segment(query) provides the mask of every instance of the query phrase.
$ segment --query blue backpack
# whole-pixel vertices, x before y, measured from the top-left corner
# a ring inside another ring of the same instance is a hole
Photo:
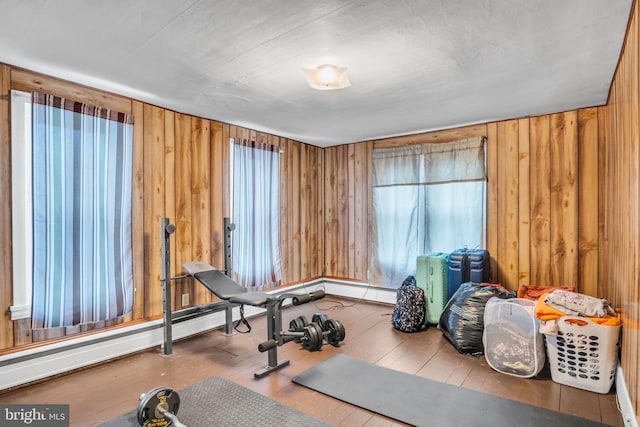
[[[394,309],[391,322],[394,328],[404,332],[416,332],[420,331],[424,328],[425,324],[426,303],[424,297],[424,291],[416,285],[416,281],[414,276],[408,276],[397,291],[396,303]]]

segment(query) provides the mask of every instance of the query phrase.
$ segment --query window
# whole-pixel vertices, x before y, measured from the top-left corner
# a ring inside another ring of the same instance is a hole
[[[32,329],[65,328],[91,324],[116,318],[130,312],[133,306],[133,280],[131,223],[133,132],[133,116],[83,104],[50,95],[12,92],[12,132],[13,228],[13,241],[21,244],[14,246],[14,296],[13,318],[31,317]]]
[[[280,285],[282,279],[279,240],[279,218],[280,204],[279,189],[280,153],[278,147],[245,140],[232,141],[232,218],[235,228],[232,239],[233,267],[233,278],[244,286],[253,290],[259,290]]]
[[[436,143],[386,149],[376,149],[373,153],[373,195],[375,230],[373,257],[373,270],[379,273],[384,286],[398,287],[407,276],[415,273],[417,256],[431,252],[450,252],[455,249],[465,247],[485,247],[486,206],[485,140],[479,137],[448,143]]]

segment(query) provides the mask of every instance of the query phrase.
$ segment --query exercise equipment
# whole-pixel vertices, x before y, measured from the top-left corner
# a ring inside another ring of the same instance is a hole
[[[180,404],[180,398],[177,392],[168,387],[163,386],[155,388],[140,396],[140,401],[136,412],[138,423],[144,427],[187,427],[178,420],[177,415]]]
[[[284,343],[294,341],[301,343],[304,348],[310,351],[317,351],[322,347],[323,341],[323,329],[317,324],[313,322],[295,330],[289,330],[289,332],[282,332],[281,335]],[[277,346],[278,342],[274,339],[271,339],[259,344],[258,349],[261,353],[267,351]]]
[[[296,342],[302,342],[304,347],[310,350],[314,349],[317,350],[322,346],[316,348],[317,344],[316,337],[316,332],[307,331],[308,326],[314,325],[320,328],[320,340],[325,339],[328,344],[338,347],[345,338],[346,333],[343,325],[339,321],[329,318],[325,313],[315,313],[310,324],[304,316],[299,316],[291,321],[289,327],[289,334],[284,335],[293,335]]]
[[[328,333],[326,337],[327,342],[333,346],[338,347],[343,340],[344,340],[346,336],[346,332],[344,326],[338,321],[334,319],[329,319],[325,324],[325,329]]]
[[[298,316],[298,317],[290,321],[289,326],[289,331],[292,332],[301,332],[308,324],[307,320],[305,316]],[[295,342],[300,343],[301,341],[300,337],[295,337],[294,340]]]
[[[308,323],[302,315],[290,323],[290,331],[283,331],[281,310],[285,301],[290,299],[292,304],[296,306],[323,298],[325,294],[322,289],[307,293],[287,293],[274,294],[259,292],[250,292],[223,272],[206,263],[197,261],[185,263],[182,266],[186,274],[170,278],[170,236],[175,230],[175,226],[170,223],[168,218],[161,218],[162,240],[162,262],[163,266],[161,282],[163,287],[164,351],[167,355],[172,353],[172,341],[171,325],[176,318],[171,310],[171,290],[168,282],[175,279],[193,277],[221,300],[199,309],[206,312],[225,309],[225,332],[230,336],[233,332],[232,307],[239,307],[241,317],[238,323],[244,323],[250,332],[250,327],[244,316],[244,305],[266,309],[267,327],[267,340],[258,346],[259,352],[268,352],[268,365],[254,374],[255,378],[261,378],[289,364],[288,360],[278,361],[277,348],[291,341],[296,341],[309,351],[315,351],[321,349],[324,339],[336,347],[345,337],[344,327],[336,321],[330,326],[324,325],[331,323],[326,315],[318,314],[315,322]],[[231,247],[229,233],[235,228],[225,218],[225,265],[227,272],[232,268],[229,255]]]
[[[320,325],[324,330],[325,327],[325,322],[330,319],[329,318],[326,314],[322,313],[315,313],[312,317],[312,323],[316,323]]]

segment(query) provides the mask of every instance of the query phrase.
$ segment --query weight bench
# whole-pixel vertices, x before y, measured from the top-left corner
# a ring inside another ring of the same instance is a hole
[[[282,329],[281,307],[286,299],[291,299],[293,305],[300,305],[325,297],[323,289],[307,293],[290,293],[272,294],[260,292],[250,292],[221,271],[204,262],[190,262],[182,265],[187,274],[171,278],[171,254],[170,235],[175,232],[175,226],[166,218],[161,218],[162,248],[162,270],[161,283],[163,290],[163,350],[165,355],[172,355],[172,323],[193,315],[200,315],[224,309],[225,315],[226,334],[232,334],[232,308],[240,306],[241,322],[245,322],[250,332],[250,327],[244,316],[244,305],[259,307],[266,309],[267,325],[267,340],[257,346],[260,352],[268,352],[268,366],[253,374],[258,379],[289,364],[289,360],[277,361],[277,347],[291,341],[301,342],[304,348],[311,351],[320,350],[325,339],[331,345],[338,346],[345,337],[344,327],[339,321],[327,318],[319,312],[314,316],[314,320],[309,324],[302,315],[290,323],[288,332]],[[210,304],[189,309],[189,314],[173,313],[170,281],[189,277],[193,277],[221,300]],[[225,217],[225,272],[229,273],[231,256],[230,251],[230,233],[235,227]]]
[[[277,347],[294,340],[300,339],[306,335],[292,332],[283,332],[282,325],[281,309],[285,299],[291,299],[293,305],[299,305],[325,297],[324,291],[320,290],[309,293],[285,293],[276,295],[260,292],[251,292],[218,270],[206,263],[197,261],[183,264],[183,268],[188,275],[193,277],[220,299],[241,307],[245,305],[266,308],[267,326],[267,340],[257,346],[260,352],[268,351],[268,366],[253,374],[257,378],[261,378],[289,364],[288,360],[277,361]],[[322,346],[322,330],[307,333],[313,335],[314,346],[307,349],[318,349],[317,343]],[[245,320],[243,314],[241,320]]]

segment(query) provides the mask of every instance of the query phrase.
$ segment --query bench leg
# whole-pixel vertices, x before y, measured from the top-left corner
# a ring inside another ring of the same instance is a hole
[[[258,379],[262,378],[273,372],[282,368],[289,365],[290,364],[289,360],[286,359],[279,362],[274,365],[270,365],[254,373],[254,378]]]
[[[233,329],[233,325],[232,306],[227,306],[225,309],[225,330],[224,335],[229,336],[233,335],[234,334]]]
[[[267,326],[267,340],[274,340],[279,344],[268,350],[268,365],[264,368],[254,373],[254,378],[261,378],[272,372],[280,369],[285,366],[289,365],[289,360],[283,360],[278,363],[277,351],[277,347],[283,344],[282,329],[281,306],[281,302],[276,300],[277,301],[268,301],[266,306]]]

